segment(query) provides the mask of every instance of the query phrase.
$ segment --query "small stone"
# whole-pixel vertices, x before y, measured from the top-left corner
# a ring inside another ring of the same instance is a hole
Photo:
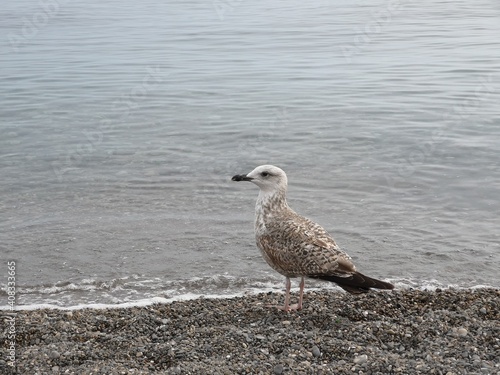
[[[362,364],[366,362],[367,362],[368,358],[366,354],[362,354],[364,355],[356,356],[354,359],[354,363],[357,364]]]
[[[319,357],[321,354],[320,350],[317,346],[313,346],[312,351],[313,356],[315,357]]]
[[[457,332],[460,336],[466,336],[468,332],[467,329],[466,329],[462,327],[458,329]]]
[[[49,353],[49,357],[52,359],[58,359],[60,357],[60,353],[58,352],[59,351],[53,350]]]
[[[273,371],[274,373],[274,374],[278,375],[282,374],[284,369],[283,366],[284,365],[279,364],[275,366]]]
[[[479,310],[481,312],[479,313],[486,314],[487,312],[486,307],[485,309],[484,307]]]

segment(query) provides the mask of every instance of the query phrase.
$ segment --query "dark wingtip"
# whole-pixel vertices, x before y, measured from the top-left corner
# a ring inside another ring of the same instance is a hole
[[[381,289],[389,290],[394,289],[394,285],[390,283],[368,277],[358,272],[357,272],[348,277],[340,277],[336,276],[324,275],[310,276],[310,277],[337,283],[340,287],[349,292],[355,294],[368,292],[370,288]]]

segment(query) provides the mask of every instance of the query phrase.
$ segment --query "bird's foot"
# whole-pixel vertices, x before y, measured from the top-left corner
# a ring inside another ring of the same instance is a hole
[[[278,305],[266,305],[266,307],[271,308],[276,308],[283,311],[287,312],[294,311],[298,311],[302,309],[302,306],[299,306],[299,304],[295,304],[291,305],[286,305],[282,306]]]

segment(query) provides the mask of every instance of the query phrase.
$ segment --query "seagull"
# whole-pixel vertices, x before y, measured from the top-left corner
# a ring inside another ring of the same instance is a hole
[[[354,294],[367,293],[371,288],[382,289],[394,289],[393,284],[368,277],[357,271],[349,255],[338,246],[331,235],[318,224],[298,214],[289,207],[286,200],[287,184],[287,176],[283,170],[273,165],[262,165],[245,175],[236,175],[232,177],[232,181],[248,181],[257,185],[260,189],[255,208],[255,231],[256,243],[267,263],[276,271],[286,277],[286,292],[284,306],[273,306],[287,312],[302,309],[303,295],[306,277],[333,282],[348,292]],[[299,299],[298,304],[290,305],[290,293],[291,283],[290,278],[301,277]]]

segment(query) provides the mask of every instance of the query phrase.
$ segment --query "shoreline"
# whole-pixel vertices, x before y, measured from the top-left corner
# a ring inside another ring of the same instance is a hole
[[[267,293],[242,297],[215,299],[204,298],[123,308],[64,310],[60,309],[16,310],[16,362],[18,374],[234,374],[312,374],[389,374],[500,374],[500,288],[480,288],[476,289],[399,290],[386,292],[373,292],[359,296],[333,291],[306,291],[303,311],[288,313],[265,307],[264,304],[282,304],[283,294]],[[0,360],[0,373],[14,373],[4,354]],[[7,330],[3,328],[0,340],[7,342]],[[3,310],[2,316],[12,312]],[[8,352],[4,343],[3,354]],[[298,294],[292,293],[292,301]]]
[[[264,288],[257,291],[253,288],[249,290],[224,294],[199,294],[189,293],[182,295],[163,297],[157,296],[131,301],[115,303],[95,302],[96,303],[79,304],[64,306],[48,303],[33,304],[29,305],[16,303],[13,312],[31,311],[43,309],[48,310],[74,311],[86,309],[100,310],[113,309],[124,309],[138,307],[145,307],[157,304],[168,304],[176,302],[184,302],[197,299],[231,299],[271,293],[284,294],[282,281],[275,288]],[[435,283],[430,285],[429,284],[419,285],[391,280],[387,280],[394,284],[396,289],[400,291],[416,290],[429,292],[451,290],[459,291],[464,290],[489,289],[499,289],[499,287],[488,284],[478,284],[466,287],[455,284],[448,285]],[[309,286],[305,292],[311,292],[344,293],[340,287],[332,284],[321,282],[317,282],[317,286]],[[10,310],[10,306],[6,305],[0,305],[0,312]],[[292,287],[291,293],[297,292],[299,287]],[[315,282],[312,278],[310,281]]]

